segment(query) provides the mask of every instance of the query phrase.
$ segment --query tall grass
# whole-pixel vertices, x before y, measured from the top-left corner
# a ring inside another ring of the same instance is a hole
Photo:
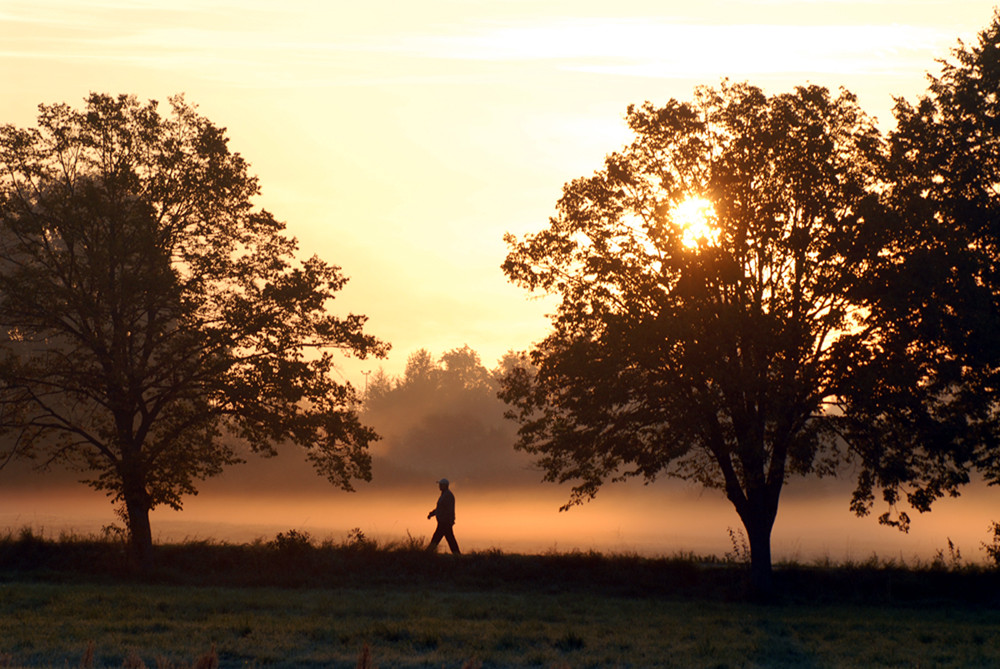
[[[731,533],[734,549],[721,558],[688,554],[657,558],[581,551],[535,555],[508,554],[496,549],[458,556],[425,552],[423,540],[409,536],[401,541],[381,542],[370,539],[358,528],[341,541],[317,541],[306,532],[291,529],[270,539],[241,544],[199,540],[156,546],[154,569],[144,572],[137,569],[122,542],[104,537],[63,536],[50,540],[26,528],[0,536],[0,578],[62,581],[83,579],[100,582],[135,582],[197,586],[323,588],[378,587],[401,589],[438,588],[461,591],[557,593],[566,591],[621,596],[734,601],[745,596],[747,551],[738,534]],[[966,561],[952,542],[931,561],[906,563],[895,559],[883,560],[874,555],[865,560],[836,563],[828,560],[805,564],[787,562],[776,565],[774,577],[783,602],[803,601],[887,603],[943,600],[971,604],[1000,604],[1000,570],[988,563],[974,564]]]

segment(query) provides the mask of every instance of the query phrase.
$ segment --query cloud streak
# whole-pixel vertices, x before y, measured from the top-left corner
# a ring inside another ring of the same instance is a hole
[[[945,27],[886,24],[856,25],[756,23],[723,24],[674,19],[662,15],[560,18],[519,17],[489,20],[477,15],[459,15],[449,22],[424,21],[385,32],[359,12],[346,13],[335,4],[328,10],[307,2],[292,2],[302,13],[270,10],[260,4],[239,8],[227,3],[163,5],[149,0],[140,4],[107,2],[82,6],[43,2],[39,6],[16,3],[0,16],[11,36],[0,56],[22,60],[59,60],[187,72],[199,77],[240,86],[350,86],[380,84],[458,85],[493,79],[517,79],[530,75],[569,73],[607,77],[685,78],[741,77],[787,73],[893,74],[926,67],[928,52],[941,56],[954,42],[956,35]]]
[[[749,24],[731,25],[673,22],[644,17],[624,19],[583,19],[555,21],[544,24],[497,26],[457,35],[412,35],[387,43],[369,45],[372,50],[393,51],[424,58],[513,62],[522,61],[555,61],[563,67],[612,74],[658,73],[662,76],[701,75],[707,72],[769,73],[807,70],[864,72],[907,69],[928,50],[945,48],[954,42],[954,35],[935,28],[893,25],[803,25]],[[671,65],[663,72],[664,63]]]

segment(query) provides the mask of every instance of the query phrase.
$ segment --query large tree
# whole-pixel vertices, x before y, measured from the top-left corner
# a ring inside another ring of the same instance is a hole
[[[316,258],[296,260],[297,243],[271,214],[252,204],[260,188],[243,158],[228,148],[226,134],[179,97],[170,99],[170,114],[162,114],[156,102],[141,103],[134,97],[91,94],[79,110],[63,104],[39,106],[37,128],[0,127],[0,426],[5,429],[7,454],[35,457],[44,465],[61,464],[86,472],[86,482],[124,505],[135,555],[148,565],[152,552],[149,511],[160,504],[180,509],[183,495],[196,493],[196,482],[239,460],[232,444],[241,439],[259,454],[273,454],[280,444],[300,445],[319,473],[348,490],[353,479],[370,479],[368,445],[376,435],[358,421],[354,388],[337,380],[334,354],[383,355],[388,346],[363,331],[364,315],[332,316],[329,304],[346,281],[339,268]]]
[[[923,512],[941,495],[955,495],[977,468],[992,485],[1000,482],[1000,349],[995,338],[1000,326],[1000,13],[995,13],[993,20],[972,45],[959,44],[915,104],[899,98],[894,109],[897,126],[889,135],[890,156],[885,199],[889,206],[886,222],[887,243],[876,279],[872,280],[872,307],[882,321],[895,324],[885,331],[886,353],[866,374],[896,381],[879,383],[870,395],[856,397],[854,413],[868,417],[862,431],[869,431],[875,438],[859,440],[863,466],[854,505],[860,510],[869,509],[879,488],[891,505],[902,499]],[[898,397],[910,395],[914,387],[922,389],[918,402],[900,412]],[[883,521],[905,525],[909,519],[901,513],[895,519],[883,514]]]
[[[879,205],[876,188],[883,148],[882,137],[849,94],[809,85],[775,96],[749,85],[724,82],[719,88],[698,88],[694,101],[629,107],[627,117],[635,141],[607,157],[602,170],[567,184],[547,229],[519,240],[508,235],[509,254],[502,267],[512,282],[561,296],[550,334],[533,348],[525,364],[505,377],[502,394],[520,425],[518,447],[537,455],[550,480],[574,483],[570,505],[593,497],[604,482],[638,475],[648,481],[665,474],[725,490],[749,535],[752,583],[762,593],[771,589],[771,533],[782,489],[790,475],[830,474],[844,451],[840,438],[843,395],[859,389],[844,387],[851,359],[877,357],[881,337],[859,288],[880,252],[878,237],[870,232]],[[710,226],[694,237],[684,227],[685,212],[698,202]]]

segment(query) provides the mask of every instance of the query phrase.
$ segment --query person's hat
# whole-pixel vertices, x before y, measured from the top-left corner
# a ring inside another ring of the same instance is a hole
[[[444,478],[443,478],[436,482],[439,484],[441,484],[448,485],[449,483],[448,479]]]

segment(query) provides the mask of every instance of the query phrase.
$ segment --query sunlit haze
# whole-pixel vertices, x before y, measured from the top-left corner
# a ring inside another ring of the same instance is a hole
[[[681,202],[673,209],[672,216],[673,221],[680,226],[683,232],[682,243],[686,246],[694,248],[704,244],[712,245],[718,241],[719,231],[715,218],[714,207],[709,200],[698,197],[692,197]]]
[[[263,190],[258,202],[286,224],[306,257],[313,254],[342,267],[350,281],[333,308],[368,315],[367,331],[393,344],[387,360],[343,360],[343,378],[362,388],[372,369],[399,376],[410,353],[423,347],[436,354],[468,344],[491,369],[508,350],[523,350],[545,335],[552,304],[509,283],[499,268],[506,254],[504,232],[520,235],[545,227],[566,182],[601,169],[604,157],[630,140],[624,118],[627,105],[691,99],[694,86],[746,80],[774,93],[807,83],[850,89],[882,128],[891,128],[893,96],[915,99],[959,38],[969,42],[992,19],[993,0],[619,0],[437,0],[344,2],[340,0],[3,0],[0,11],[0,123],[34,125],[38,103],[81,105],[88,92],[129,93],[162,101],[181,92],[202,114],[227,130],[230,146],[248,161]],[[636,549],[648,553],[729,549],[726,528],[740,522],[719,492],[660,486],[609,491],[590,507],[557,513],[569,491],[550,484],[487,492],[458,486],[458,536],[472,547]],[[297,526],[336,536],[354,527],[385,535],[430,534],[425,514],[433,505],[437,489],[429,488],[389,499],[372,488],[353,496],[333,492],[259,509],[207,491],[188,502],[186,512],[154,512],[154,538],[217,535],[239,539]],[[782,505],[775,531],[775,553],[860,558],[871,551],[926,556],[962,531],[971,558],[1000,499],[993,488],[945,504],[908,538],[849,515],[844,494],[822,512],[835,519],[821,533],[799,516],[808,506]],[[6,491],[0,475],[0,528],[30,524],[93,530],[114,520],[106,498],[78,486],[104,518],[90,518],[88,505],[74,504],[80,517],[63,518],[50,498]],[[690,243],[704,236],[704,202],[690,201]]]

